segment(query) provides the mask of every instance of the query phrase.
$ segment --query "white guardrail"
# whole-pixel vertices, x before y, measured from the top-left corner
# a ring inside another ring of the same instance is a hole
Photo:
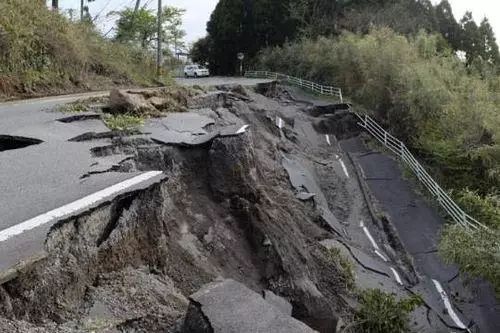
[[[463,211],[428,173],[411,153],[404,143],[383,129],[377,122],[367,115],[361,115],[355,112],[351,108],[350,111],[357,116],[360,121],[358,124],[362,127],[376,139],[401,159],[413,172],[421,183],[432,195],[449,216],[457,223],[467,228],[479,229],[487,227]],[[342,89],[329,86],[323,86],[309,81],[278,73],[263,71],[249,71],[245,73],[245,77],[274,79],[280,81],[285,81],[288,83],[311,90],[319,94],[329,96],[337,96],[343,103]]]
[[[319,94],[329,96],[337,97],[342,104],[343,98],[341,89],[331,86],[326,86],[315,83],[310,81],[295,77],[283,74],[273,72],[263,71],[247,71],[244,76],[251,78],[262,78],[273,79],[279,81],[284,81],[292,85],[295,85],[312,91]]]

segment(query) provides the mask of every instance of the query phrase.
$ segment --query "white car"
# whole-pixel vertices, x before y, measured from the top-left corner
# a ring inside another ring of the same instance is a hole
[[[184,73],[185,77],[196,77],[194,78],[200,77],[204,77],[204,76],[208,77],[210,74],[208,69],[202,66],[198,65],[189,65],[184,67]]]

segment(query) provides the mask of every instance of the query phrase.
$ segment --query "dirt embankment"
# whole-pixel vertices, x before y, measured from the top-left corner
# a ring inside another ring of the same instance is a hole
[[[125,152],[135,157],[121,164],[121,171],[163,170],[167,177],[166,181],[144,190],[124,195],[84,215],[61,222],[51,230],[46,242],[48,257],[17,278],[0,287],[0,331],[17,332],[182,332],[190,295],[203,285],[220,277],[235,279],[257,292],[267,289],[287,299],[293,305],[293,316],[314,328],[323,332],[335,330],[339,318],[349,319],[354,311],[346,300],[350,294],[339,267],[333,264],[319,241],[333,236],[331,229],[326,229],[318,211],[311,203],[298,200],[290,186],[288,176],[280,162],[281,152],[289,150],[274,123],[275,101],[240,89],[218,95],[218,100],[200,106],[199,111],[214,117],[214,127],[242,122],[251,125],[250,130],[240,135],[217,137],[200,145],[182,146],[159,144],[145,136],[115,137],[109,140],[109,148],[100,150],[98,154],[114,154]]]

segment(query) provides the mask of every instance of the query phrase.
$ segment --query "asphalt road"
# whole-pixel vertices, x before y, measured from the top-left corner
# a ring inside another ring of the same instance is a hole
[[[459,272],[456,266],[445,264],[437,252],[440,232],[445,223],[444,219],[436,211],[422,196],[416,193],[413,185],[403,177],[402,172],[396,160],[389,156],[366,148],[358,138],[340,143],[344,150],[353,153],[361,167],[364,180],[368,185],[373,195],[390,218],[405,249],[413,259],[418,272],[421,276],[419,283],[411,288],[417,293],[435,296],[427,299],[430,305],[436,308],[442,308],[450,325],[461,327],[460,323],[474,331],[496,333],[500,327],[500,307],[496,301],[494,291],[490,285],[478,280],[468,281]],[[451,307],[444,306],[446,298],[450,301]]]
[[[359,165],[361,181],[366,183],[371,193],[384,213],[388,216],[405,250],[409,255],[418,274],[418,284],[402,281],[404,285],[415,293],[422,295],[428,306],[432,308],[449,327],[454,327],[453,331],[470,329],[471,332],[500,332],[500,306],[495,297],[495,293],[491,285],[479,280],[469,280],[459,272],[457,266],[445,264],[437,252],[440,232],[446,222],[423,196],[415,191],[415,186],[403,176],[397,161],[392,156],[377,152],[367,147],[357,138],[339,141],[339,155],[346,153],[351,154],[355,163]],[[366,234],[374,247],[382,249],[387,246],[376,227],[364,223]],[[298,90],[292,89],[293,94],[296,99],[322,106],[330,102],[317,99]],[[355,173],[355,167],[345,162],[349,173]]]
[[[149,185],[162,179],[162,174],[146,174],[139,172],[123,173],[108,171],[129,156],[123,155],[114,155],[110,157],[99,157],[91,155],[91,150],[110,144],[108,139],[73,142],[69,140],[87,133],[101,133],[109,130],[99,118],[69,122],[60,120],[69,116],[55,110],[56,106],[84,98],[108,95],[107,91],[18,101],[0,104],[0,283],[4,273],[19,263],[43,254],[43,242],[50,227],[60,219],[79,214],[103,202],[111,200],[119,194]],[[190,113],[147,121],[143,131],[151,134],[151,138],[165,144],[200,144],[216,137],[245,132],[244,124],[222,128],[207,134],[202,128],[211,122],[209,118]],[[204,79],[178,80],[179,84],[208,86],[212,85],[229,84],[254,85],[268,80],[260,80],[240,78],[202,78]]]
[[[248,78],[240,77],[219,77],[213,76],[215,77],[193,78],[177,78],[175,79],[178,84],[188,86],[195,86],[193,85],[206,86],[229,85],[236,84],[246,86],[253,86],[259,83],[270,82],[273,80],[259,79]]]

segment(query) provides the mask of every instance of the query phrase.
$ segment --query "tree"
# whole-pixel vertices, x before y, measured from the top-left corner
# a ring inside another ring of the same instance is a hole
[[[210,46],[211,42],[209,36],[202,38],[195,42],[192,46],[190,50],[190,57],[193,62],[196,63],[206,65],[204,64],[210,63]]]
[[[471,12],[466,12],[462,19],[460,20],[461,30],[462,28],[460,43],[461,41],[461,49],[466,52],[466,56],[467,64],[470,65],[474,59],[481,55],[481,40],[479,32],[479,28],[473,19]]]
[[[157,39],[158,34],[157,27],[157,19],[156,14],[151,10],[143,7],[141,8],[127,8],[121,11],[109,13],[107,16],[118,15],[116,39],[114,40],[125,43],[136,43],[145,49],[155,47],[151,44]],[[169,47],[177,48],[183,45],[182,40],[186,33],[180,28],[182,24],[182,16],[186,10],[174,7],[167,6],[163,9],[162,16],[163,37],[162,41]]]
[[[457,22],[453,14],[451,6],[448,0],[443,0],[435,7],[436,18],[439,31],[448,41],[448,42],[453,49],[456,50],[460,49],[460,26]]]
[[[238,65],[237,54],[242,51],[248,60],[254,57],[258,51],[265,47],[283,44],[286,40],[294,37],[296,29],[293,20],[290,15],[288,4],[289,0],[280,1],[270,0],[220,0],[213,13],[207,25],[208,37],[212,46],[209,50],[210,68],[214,73],[229,74],[236,72]]]
[[[487,18],[484,18],[479,27],[478,32],[480,40],[479,44],[480,50],[480,54],[484,61],[493,65],[500,65],[500,59],[499,48],[492,28]]]
[[[244,20],[247,15],[244,5],[243,0],[220,0],[211,16],[207,26],[207,31],[214,46],[210,50],[210,68],[212,72],[222,74],[230,74],[236,72],[237,60],[237,53],[247,51],[244,45],[247,41],[244,40],[243,29],[248,27],[244,27]]]
[[[187,33],[181,28],[182,24],[182,17],[185,13],[185,9],[167,6],[164,10],[163,14],[165,18],[164,28],[164,38],[167,45],[173,49],[174,53],[176,53],[185,48],[184,39]]]

